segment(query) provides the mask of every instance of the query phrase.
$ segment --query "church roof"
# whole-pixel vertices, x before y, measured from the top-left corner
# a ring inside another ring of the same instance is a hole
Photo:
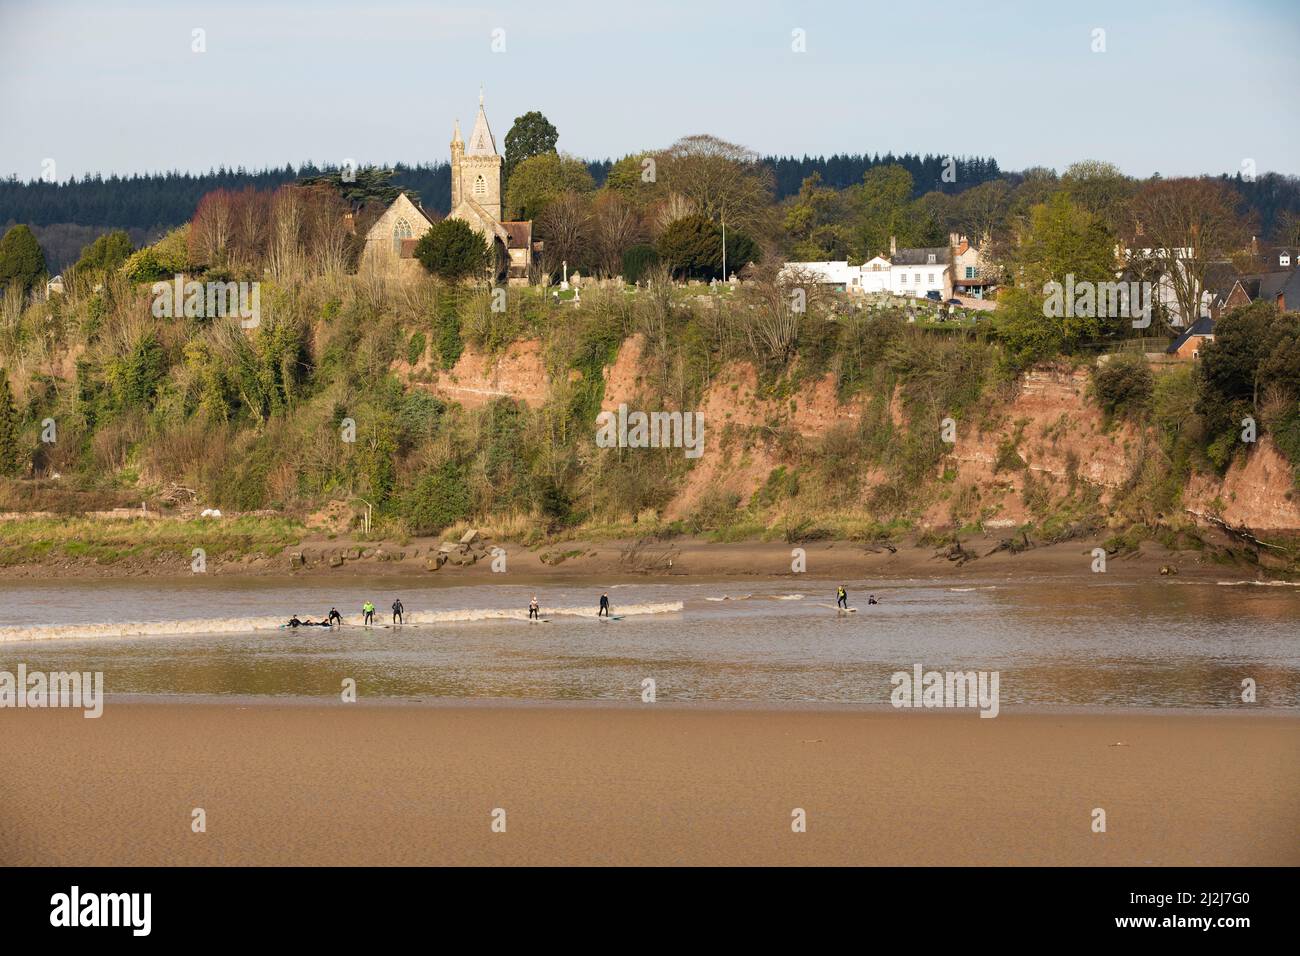
[[[483,106],[482,96],[480,93],[480,104],[474,126],[467,144],[466,155],[471,156],[497,156],[494,138],[488,123]]]

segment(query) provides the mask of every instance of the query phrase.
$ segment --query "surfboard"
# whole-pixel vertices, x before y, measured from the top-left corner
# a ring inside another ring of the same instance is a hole
[[[857,611],[857,608],[852,607],[848,608],[841,608],[837,605],[833,605],[826,603],[820,603],[815,606],[824,607],[830,609],[834,609],[841,612],[843,611],[847,611],[852,613]]]

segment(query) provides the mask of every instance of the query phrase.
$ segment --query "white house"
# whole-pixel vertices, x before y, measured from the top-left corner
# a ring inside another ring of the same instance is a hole
[[[946,246],[896,250],[890,261],[890,291],[897,295],[923,298],[935,291],[945,301],[952,296],[952,250]]]
[[[891,262],[887,258],[877,255],[863,264],[860,268],[860,287],[862,292],[867,294],[880,293],[886,293],[890,291]]]
[[[830,286],[840,291],[857,291],[860,281],[860,267],[851,265],[846,261],[837,261],[786,262],[781,271],[781,276],[784,280],[800,274],[815,276],[818,284]]]

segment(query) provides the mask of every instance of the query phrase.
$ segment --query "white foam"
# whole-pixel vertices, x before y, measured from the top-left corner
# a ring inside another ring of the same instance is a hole
[[[0,643],[65,639],[86,640],[106,640],[142,637],[160,637],[197,634],[228,634],[279,630],[285,621],[284,617],[246,617],[238,618],[52,625],[0,628]],[[527,608],[489,608],[485,609],[456,609],[408,612],[405,616],[406,625],[430,625],[497,620],[527,620]],[[621,616],[648,615],[681,612],[682,602],[619,605],[611,610]],[[577,607],[542,608],[547,617],[565,616],[595,619],[598,611],[590,606]],[[361,614],[355,613],[345,618],[349,624],[360,624]],[[376,611],[376,622],[385,623],[389,618]],[[303,633],[330,633],[323,629],[309,628]]]
[[[1276,587],[1300,587],[1300,582],[1281,581],[1275,580],[1268,581],[1252,580],[1240,580],[1236,581],[1220,581],[1216,582],[1218,586],[1253,586]]]

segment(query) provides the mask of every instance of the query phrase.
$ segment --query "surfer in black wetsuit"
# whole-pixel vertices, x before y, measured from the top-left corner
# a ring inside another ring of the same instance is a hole
[[[292,615],[288,622],[286,626],[293,628],[296,628],[303,625],[304,622],[298,619],[296,615]]]
[[[540,619],[540,607],[537,596],[533,595],[529,605],[529,619]]]
[[[874,595],[870,595],[868,599],[868,605],[875,605],[880,603]]]
[[[843,585],[840,585],[837,590],[837,607],[843,609],[847,609],[847,593]]]
[[[332,626],[336,624],[342,625],[343,621],[341,615],[335,607],[331,607],[326,624],[328,626]]]
[[[403,605],[399,598],[393,602],[392,607],[393,616],[391,621],[395,624],[404,623],[403,615],[404,609]]]
[[[607,593],[603,593],[600,599],[598,614],[598,617],[603,616],[608,617],[610,616],[609,605],[609,601]]]

